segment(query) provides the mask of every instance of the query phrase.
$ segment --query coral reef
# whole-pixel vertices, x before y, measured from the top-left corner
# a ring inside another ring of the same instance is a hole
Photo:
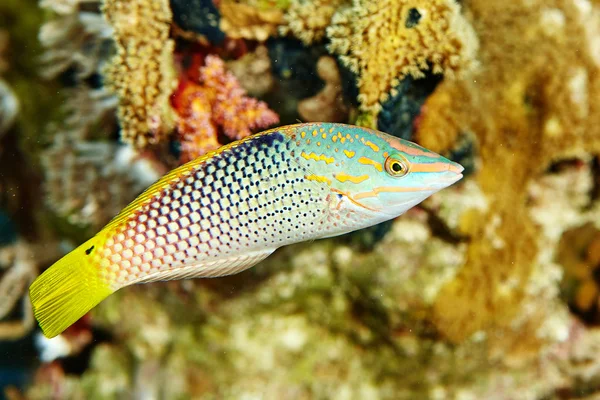
[[[27,290],[32,281],[37,277],[40,267],[59,256],[57,243],[49,243],[41,246],[28,243],[22,239],[0,246],[0,273],[0,296],[3,300],[0,304],[0,340],[13,340],[23,337],[32,330],[35,324]],[[20,300],[23,306],[18,312],[19,316],[17,319],[11,318],[15,312],[15,307]]]
[[[319,78],[317,71],[316,64],[321,57],[327,55],[326,49],[322,46],[305,47],[300,40],[287,37],[269,39],[266,44],[271,62],[273,74],[275,78],[275,86],[265,98],[273,109],[280,115],[282,124],[296,123],[300,116],[298,112],[298,105],[301,100],[314,96],[324,87],[323,80]]]
[[[235,39],[241,38],[261,41],[261,43],[277,32],[277,26],[283,22],[283,13],[280,8],[262,4],[261,1],[253,0],[235,1],[237,0],[219,0],[219,9],[221,14],[220,27],[223,32],[229,37]]]
[[[477,38],[470,25],[462,15],[458,4],[453,0],[417,1],[396,1],[354,0],[351,6],[340,9],[334,14],[331,25],[327,29],[327,35],[331,42],[327,47],[333,52],[340,55],[340,59],[355,73],[359,76],[358,83],[360,93],[358,97],[363,109],[377,111],[381,108],[379,102],[385,102],[390,94],[395,95],[394,89],[405,76],[412,76],[418,78],[424,76],[424,70],[432,69],[434,73],[452,74],[463,71],[467,71],[473,67],[475,54],[478,45]]]
[[[564,277],[561,283],[561,288],[573,312],[589,324],[598,325],[600,321],[600,283],[598,279],[598,270],[600,266],[600,230],[591,223],[567,231],[562,235],[556,260],[564,267]]]
[[[168,37],[172,16],[168,0],[151,1],[147,0],[136,0],[125,2],[114,0],[108,0],[103,3],[103,12],[114,31],[114,38],[117,48],[117,54],[112,58],[105,71],[107,87],[119,97],[119,109],[118,114],[121,126],[121,140],[140,148],[157,143],[174,128],[175,116],[169,105],[169,96],[176,86],[175,68],[173,64],[174,42]]]
[[[36,156],[46,143],[46,127],[49,121],[58,116],[56,95],[63,88],[59,85],[45,82],[39,79],[40,73],[40,57],[42,53],[41,44],[36,40],[39,29],[44,20],[43,15],[36,2],[23,3],[17,0],[7,0],[0,3],[0,32],[0,49],[1,78],[7,85],[12,93],[9,104],[18,103],[19,107],[18,112],[11,127],[4,137],[4,144],[13,140],[18,141],[19,153],[22,153],[30,174],[34,175],[38,172],[31,171],[38,167]],[[3,115],[0,124],[4,125],[8,119],[4,120]],[[10,158],[4,153],[3,158]]]
[[[114,115],[117,105],[117,98],[106,90],[106,88],[98,83],[104,67],[113,50],[112,30],[99,11],[80,11],[81,1],[66,2],[44,1],[40,5],[55,13],[53,18],[41,26],[38,38],[45,51],[41,58],[43,66],[40,73],[44,79],[50,80],[59,78],[68,83],[62,111],[65,115],[65,120],[61,127],[64,133],[74,139],[84,139],[99,135],[106,136],[106,132],[110,132],[116,129],[116,123]],[[99,2],[89,2],[99,8]]]
[[[62,75],[69,74],[75,76],[64,78],[72,80],[85,80],[100,72],[103,62],[109,55],[112,50],[112,30],[99,12],[81,11],[75,5],[80,1],[76,1],[68,8],[63,4],[58,4],[54,2],[42,2],[41,6],[56,13],[54,18],[45,23],[41,28],[38,36],[41,44],[46,50],[41,58],[42,66],[40,73],[45,79],[52,79]]]
[[[232,73],[226,70],[225,64],[218,56],[210,55],[205,58],[205,65],[200,68],[199,83],[189,82],[184,82],[173,97],[174,108],[179,112],[178,134],[181,142],[181,161],[185,162],[197,157],[222,145],[218,140],[218,128],[232,140],[241,139],[251,134],[251,130],[258,128],[264,128],[279,121],[277,114],[270,110],[266,104],[253,98],[246,97],[246,93]]]
[[[325,36],[326,29],[330,24],[334,13],[339,6],[345,3],[346,0],[292,0],[284,15],[284,22],[279,28],[279,32],[284,35],[291,33],[306,45],[310,45],[316,42],[323,40]]]
[[[398,137],[408,140],[412,139],[416,124],[423,110],[422,108],[425,101],[433,92],[441,80],[441,76],[432,74],[428,71],[422,79],[415,79],[409,76],[402,80],[400,84],[394,88],[394,94],[382,103],[382,107],[377,119],[377,128]]]
[[[19,112],[19,103],[14,93],[7,83],[0,78],[0,138],[12,126]]]
[[[513,349],[519,358],[537,353],[543,345],[566,339],[568,332],[565,307],[557,302],[557,284],[561,276],[561,267],[554,261],[557,244],[563,232],[580,225],[599,220],[597,200],[590,199],[594,173],[589,157],[600,153],[599,110],[593,99],[599,96],[598,63],[586,38],[588,27],[598,27],[599,13],[586,8],[584,4],[556,1],[551,8],[543,2],[514,3],[507,7],[499,2],[471,2],[468,7],[481,40],[481,71],[469,80],[444,81],[425,103],[426,111],[420,120],[418,138],[423,145],[442,151],[449,148],[461,132],[467,131],[475,133],[482,162],[476,178],[489,203],[487,211],[467,213],[460,218],[457,229],[469,239],[466,263],[454,279],[443,288],[434,307],[434,324],[448,339],[458,342],[479,333],[487,336],[494,353],[510,359]],[[541,179],[555,162],[578,157],[583,163],[567,178],[553,176]],[[549,15],[559,16],[551,26],[539,22]]]
[[[227,63],[227,67],[237,79],[242,87],[247,91],[249,95],[256,97],[261,97],[268,93],[273,87],[275,83],[271,68],[271,61],[269,57],[268,50],[264,45],[260,45],[252,52],[245,54],[240,58]]]
[[[42,159],[45,171],[46,200],[49,207],[59,215],[66,217],[69,223],[79,225],[90,225],[93,230],[97,230],[105,224],[137,195],[166,172],[160,164],[153,162],[152,158],[136,153],[130,147],[112,143],[100,142],[73,141],[63,135],[57,135],[54,145],[44,152]]]
[[[394,221],[351,235],[283,248],[255,268],[234,276],[211,280],[187,280],[132,287],[114,294],[62,335],[50,341],[35,335],[39,367],[27,389],[6,391],[15,398],[221,398],[526,399],[593,398],[600,393],[600,238],[600,9],[597,1],[365,0],[121,1],[41,0],[43,11],[17,0],[0,4],[10,23],[0,31],[0,74],[21,106],[0,140],[0,206],[20,228],[8,244],[0,218],[0,318],[0,337],[13,338],[27,333],[33,323],[23,295],[29,281],[62,253],[91,235],[166,169],[278,121],[292,124],[297,118],[361,123],[410,139],[462,163],[467,168],[462,182],[437,194]],[[43,15],[46,19],[38,34],[43,56],[31,31],[39,28]],[[44,196],[37,175],[45,177]],[[30,73],[37,68],[42,83]]]
[[[211,42],[215,44],[221,44],[226,37],[219,27],[220,23],[220,14],[212,0],[171,0],[170,4],[173,14],[173,21],[179,28],[186,32],[192,32],[204,36]]]
[[[348,107],[345,105],[342,93],[341,79],[335,59],[328,56],[322,56],[317,63],[317,72],[319,76],[325,83],[325,87],[313,97],[300,101],[298,105],[298,111],[301,117],[306,121],[344,122],[348,117]]]

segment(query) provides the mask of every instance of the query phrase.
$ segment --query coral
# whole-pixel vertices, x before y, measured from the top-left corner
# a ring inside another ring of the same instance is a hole
[[[122,1],[108,0],[104,2],[103,11],[114,31],[114,38],[117,48],[117,54],[112,58],[105,71],[107,87],[119,97],[119,107],[118,114],[121,125],[121,140],[140,148],[157,143],[175,126],[175,116],[169,105],[169,96],[176,86],[175,73],[173,63],[174,42],[168,37],[172,17],[168,0],[153,1],[145,0]]]
[[[441,76],[432,74],[428,70],[422,79],[415,79],[410,76],[405,77],[394,90],[394,94],[383,103],[377,119],[377,129],[393,135],[407,140],[411,140],[414,132],[414,127],[418,117],[421,113],[423,104],[427,98],[431,95],[441,80]]]
[[[64,9],[54,18],[43,25],[40,29],[38,36],[41,44],[46,50],[41,58],[42,66],[40,73],[46,79],[53,79],[62,74],[71,74],[76,75],[71,79],[84,80],[95,74],[99,74],[103,64],[112,50],[112,30],[100,13],[90,12],[80,12],[75,6],[73,12],[68,14]],[[47,2],[43,2],[47,7],[51,7]]]
[[[212,112],[211,102],[202,86],[191,83],[187,83],[183,88],[179,89],[173,98],[175,103],[174,106],[179,114],[179,120],[177,129],[179,137],[180,149],[180,162],[184,163],[210,151],[214,150],[221,146],[217,137],[217,128],[211,120]]]
[[[19,112],[19,102],[12,90],[5,81],[0,78],[0,138],[13,125]]]
[[[43,153],[43,159],[47,205],[59,215],[66,217],[71,224],[89,225],[96,231],[104,225],[146,187],[155,181],[166,171],[150,158],[134,152],[130,147],[111,143],[74,140],[64,135],[58,135],[55,139],[55,144]]]
[[[385,102],[390,94],[395,95],[394,89],[405,76],[412,76],[418,78],[424,76],[424,70],[432,69],[433,73],[453,74],[470,70],[474,65],[474,59],[478,44],[477,39],[470,25],[460,13],[460,6],[453,0],[418,1],[408,0],[397,1],[353,0],[352,6],[342,8],[334,14],[331,26],[327,28],[327,35],[331,42],[328,46],[329,50],[339,55],[341,60],[358,76],[359,100],[363,109],[377,112],[380,107],[379,102]]]
[[[244,393],[271,398],[286,398],[285,393],[293,393],[292,398],[333,398],[343,390],[349,398],[378,397],[410,398],[415,392],[426,398],[425,376],[434,382],[451,373],[462,381],[474,370],[466,348],[456,356],[447,347],[428,344],[417,348],[415,335],[398,333],[402,323],[397,317],[387,323],[382,315],[385,309],[410,310],[414,303],[423,304],[452,273],[441,276],[437,284],[422,290],[417,283],[408,289],[397,282],[414,274],[425,281],[430,274],[438,275],[447,257],[456,265],[460,264],[460,252],[453,251],[452,246],[431,238],[421,215],[399,223],[388,243],[379,247],[376,255],[358,255],[348,248],[337,248],[327,241],[285,249],[276,257],[257,269],[224,282],[193,281],[133,288],[116,293],[92,313],[97,326],[111,328],[114,345],[95,348],[90,367],[78,381],[67,387],[76,392],[84,390],[88,398],[102,391],[102,382],[121,382],[112,386],[117,394],[161,390],[166,398],[175,398],[184,394],[194,397],[237,398]],[[391,269],[378,271],[376,276],[366,280],[377,264],[392,259],[397,261]],[[405,388],[396,386],[395,373],[404,375]],[[459,370],[452,367],[452,357],[466,361]],[[386,254],[389,245],[398,250],[393,254]],[[444,255],[434,256],[435,249],[443,249]],[[231,292],[230,284],[244,289]],[[28,395],[44,387],[39,383]],[[398,301],[404,298],[413,298],[407,303]],[[393,343],[386,343],[386,336],[392,337]],[[401,259],[410,260],[408,265],[402,265]],[[105,359],[106,363],[97,363],[98,357]],[[165,367],[157,371],[157,361]],[[123,368],[114,368],[116,360]],[[446,365],[440,373],[438,365]]]
[[[100,83],[103,68],[113,49],[112,30],[99,11],[79,11],[83,4],[99,7],[99,2],[77,0],[70,2],[45,1],[40,5],[55,12],[52,18],[41,27],[38,35],[40,42],[44,48],[40,73],[44,79],[49,80],[59,78],[68,83],[68,87],[63,92],[64,100],[61,109],[64,115],[64,120],[59,129],[74,139],[88,139],[95,136],[106,136],[116,130],[116,123],[114,115],[117,105],[117,98],[106,90]]]
[[[271,61],[269,57],[267,48],[264,45],[260,45],[252,52],[245,54],[239,59],[227,62],[227,67],[240,83],[245,90],[252,96],[259,97],[264,95],[272,89],[274,85],[274,80],[271,69]]]
[[[473,174],[477,171],[480,160],[478,156],[478,145],[476,136],[470,132],[462,132],[456,137],[456,142],[445,155],[448,158],[460,164],[464,167],[463,176],[467,177]]]
[[[220,29],[225,32],[228,37],[235,39],[241,38],[261,41],[262,42],[266,40],[277,32],[277,27],[283,20],[283,13],[280,8],[260,5],[260,1],[252,0],[241,1],[231,0],[219,0],[219,10],[221,14]]]
[[[298,113],[298,103],[303,99],[314,96],[325,86],[317,74],[316,65],[319,58],[328,54],[324,46],[316,46],[306,47],[297,39],[283,37],[281,38],[271,38],[267,43],[268,53],[271,60],[272,69],[275,80],[275,87],[266,98],[269,103],[281,117],[281,124],[287,124],[296,123],[300,117]]]
[[[28,334],[35,325],[27,290],[32,281],[37,277],[40,266],[57,257],[59,252],[57,243],[47,243],[41,246],[28,243],[21,239],[0,247],[0,273],[0,296],[3,300],[0,304],[0,340],[15,340]],[[15,306],[20,299],[22,303],[21,317],[15,321],[11,316],[15,310]]]
[[[218,139],[219,128],[232,140],[240,139],[251,134],[251,130],[264,127],[278,122],[278,116],[268,108],[266,104],[255,99],[246,97],[246,93],[232,73],[226,70],[225,63],[215,55],[208,55],[205,60],[205,64],[200,70],[199,83],[189,82],[183,82],[173,98],[173,104],[180,116],[178,126],[178,132],[181,143],[181,161],[186,162],[220,146]]]
[[[284,35],[291,33],[297,38],[301,40],[307,46],[324,39],[326,28],[330,25],[332,17],[337,8],[347,0],[292,0],[290,5],[284,15],[284,23],[279,28],[279,32]]]
[[[79,10],[80,6],[87,5],[98,6],[98,0],[40,0],[40,7],[42,8],[49,9],[56,13],[60,15],[69,15],[76,14]]]
[[[37,39],[37,33],[43,21],[44,12],[39,9],[37,2],[33,2],[25,4],[17,0],[5,0],[0,3],[1,26],[2,36],[0,47],[4,47],[0,52],[0,58],[5,68],[0,74],[2,78],[9,86],[20,106],[19,111],[13,125],[19,147],[18,151],[23,153],[26,163],[34,169],[38,167],[37,155],[46,142],[47,125],[50,118],[59,116],[55,106],[57,103],[57,94],[61,89],[58,85],[40,80],[40,57],[42,50]],[[12,139],[5,139],[3,146]],[[8,158],[5,152],[2,157]],[[16,150],[11,148],[11,153]]]
[[[317,72],[320,78],[325,82],[325,86],[319,93],[312,97],[299,102],[298,107],[298,111],[301,117],[306,121],[345,122],[348,116],[348,107],[344,104],[344,100],[342,94],[341,80],[338,68],[334,58],[327,56],[322,56],[317,63]]]
[[[468,9],[481,41],[481,70],[469,80],[444,80],[425,103],[426,111],[420,119],[417,139],[425,146],[438,151],[449,150],[461,132],[470,131],[476,136],[481,163],[476,179],[489,205],[486,210],[469,212],[460,217],[459,229],[469,240],[465,264],[453,279],[441,290],[435,303],[433,321],[440,332],[452,341],[459,342],[474,335],[488,337],[492,353],[503,359],[519,359],[523,362],[547,346],[568,337],[565,306],[558,302],[558,284],[563,270],[554,258],[562,232],[599,219],[597,200],[590,199],[594,175],[589,156],[600,154],[600,109],[592,100],[600,95],[599,64],[590,45],[596,40],[587,37],[588,27],[598,27],[600,12],[590,4],[556,0],[551,7],[543,1],[506,3],[497,1],[469,2]],[[544,177],[556,162],[574,158],[581,160],[580,165],[555,176]],[[552,24],[546,24],[548,15],[554,15]]]
[[[184,31],[202,35],[208,39],[212,43],[217,44],[221,44],[226,37],[219,27],[220,23],[220,14],[212,0],[171,0],[170,5],[172,10],[174,23]]]
[[[564,267],[565,272],[561,287],[568,303],[577,315],[587,323],[597,325],[600,321],[600,283],[597,277],[600,266],[600,231],[590,223],[567,231],[562,235],[556,260]]]
[[[348,28],[347,35],[330,38],[355,42],[335,68],[321,38],[308,47],[294,37],[270,38],[263,47],[250,40],[233,39],[216,46],[182,35],[177,37],[177,50],[162,50],[140,66],[154,72],[152,90],[165,81],[160,65],[175,63],[179,84],[166,107],[176,111],[176,134],[199,152],[250,132],[258,114],[269,115],[265,105],[247,97],[242,88],[268,102],[287,123],[296,121],[300,101],[342,101],[333,81],[341,83],[352,121],[380,127],[465,163],[472,174],[393,221],[353,235],[284,247],[258,266],[235,276],[210,280],[188,280],[136,286],[115,293],[86,316],[75,332],[67,332],[55,341],[38,341],[41,366],[25,394],[11,393],[15,398],[240,398],[518,399],[593,398],[600,386],[597,249],[600,215],[600,112],[599,14],[598,3],[585,0],[460,1],[463,18],[454,2],[438,0],[356,1],[337,12],[329,32]],[[18,223],[20,242],[32,257],[15,257],[16,243],[0,244],[0,289],[10,294],[1,311],[11,307],[0,328],[22,333],[31,320],[18,299],[31,278],[79,240],[90,235],[165,169],[154,160],[173,158],[166,142],[138,154],[128,145],[117,145],[116,98],[105,89],[101,71],[111,51],[139,40],[140,24],[129,24],[133,33],[115,31],[115,48],[111,27],[99,18],[96,0],[46,0],[41,3],[50,22],[40,35],[48,53],[37,66],[47,80],[40,85],[23,59],[40,60],[34,35],[23,41],[21,18],[32,16],[30,2],[0,1],[0,15],[9,8],[10,51],[6,52],[9,68],[1,73],[23,106],[12,128],[1,140],[0,207],[12,216],[22,209],[47,223]],[[128,14],[134,23],[142,15],[144,32],[155,32],[139,49],[160,36],[166,49],[183,18],[203,29],[198,0],[186,14],[180,1],[173,0],[173,21],[164,10],[165,2],[154,3],[162,12]],[[466,17],[479,37],[481,68],[470,70],[473,49]],[[238,2],[259,11],[275,3],[271,0],[246,0]],[[348,58],[365,61],[370,56],[374,63],[350,72]],[[283,1],[276,4],[286,18],[296,8],[310,3],[294,0],[286,13]],[[19,151],[45,147],[41,166],[20,172],[37,161],[39,152]],[[42,195],[35,172],[46,177],[47,196]],[[365,107],[365,93],[375,93],[372,107]],[[356,81],[363,107],[355,111]],[[139,85],[140,77],[133,70],[125,78]],[[388,86],[365,86],[365,76]],[[143,3],[121,1],[118,11]],[[357,28],[371,24],[360,41]],[[396,58],[411,65],[401,73]],[[388,35],[371,43],[369,33]],[[69,223],[90,225],[85,232]],[[39,258],[36,242],[49,259]],[[49,207],[41,207],[35,200],[47,199]],[[447,77],[437,83],[437,68]],[[49,94],[52,102],[36,102]],[[413,58],[401,57],[409,49]]]

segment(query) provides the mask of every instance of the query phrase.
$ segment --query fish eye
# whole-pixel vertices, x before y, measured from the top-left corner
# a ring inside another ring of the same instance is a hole
[[[396,158],[388,157],[385,162],[385,166],[387,173],[394,177],[402,177],[406,175],[409,171],[408,163],[404,160]]]

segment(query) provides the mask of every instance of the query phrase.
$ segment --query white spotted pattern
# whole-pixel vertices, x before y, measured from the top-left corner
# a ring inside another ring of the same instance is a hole
[[[264,258],[277,247],[313,238],[324,228],[327,221],[329,189],[326,185],[305,179],[307,172],[294,161],[289,141],[282,133],[274,132],[266,135],[259,136],[218,154],[181,176],[144,206],[123,229],[117,231],[105,244],[111,265],[102,272],[115,288],[135,282],[169,279],[173,277],[194,276],[222,275],[237,270],[248,263],[240,261]],[[222,259],[233,260],[230,267],[217,261]],[[222,270],[216,269],[215,265],[223,265]],[[197,266],[196,275],[194,270],[191,266]],[[248,258],[249,253],[257,256]]]

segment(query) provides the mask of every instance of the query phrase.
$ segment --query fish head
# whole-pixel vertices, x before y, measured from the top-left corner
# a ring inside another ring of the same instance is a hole
[[[462,179],[463,166],[416,144],[379,131],[355,126],[340,124],[327,124],[322,142],[327,142],[326,151],[322,143],[317,146],[311,142],[312,148],[306,148],[302,155],[308,155],[304,161],[317,178],[325,180],[333,193],[342,198],[356,210],[368,215],[373,223],[396,217],[440,190]]]
[[[464,169],[461,165],[438,154],[409,141],[393,137],[379,132],[377,136],[383,140],[379,153],[383,151],[383,154],[371,154],[381,168],[371,168],[369,179],[364,181],[364,185],[360,187],[349,188],[349,195],[357,205],[374,210],[388,217],[396,217],[424,200],[435,193],[457,182],[463,177],[462,173]]]

